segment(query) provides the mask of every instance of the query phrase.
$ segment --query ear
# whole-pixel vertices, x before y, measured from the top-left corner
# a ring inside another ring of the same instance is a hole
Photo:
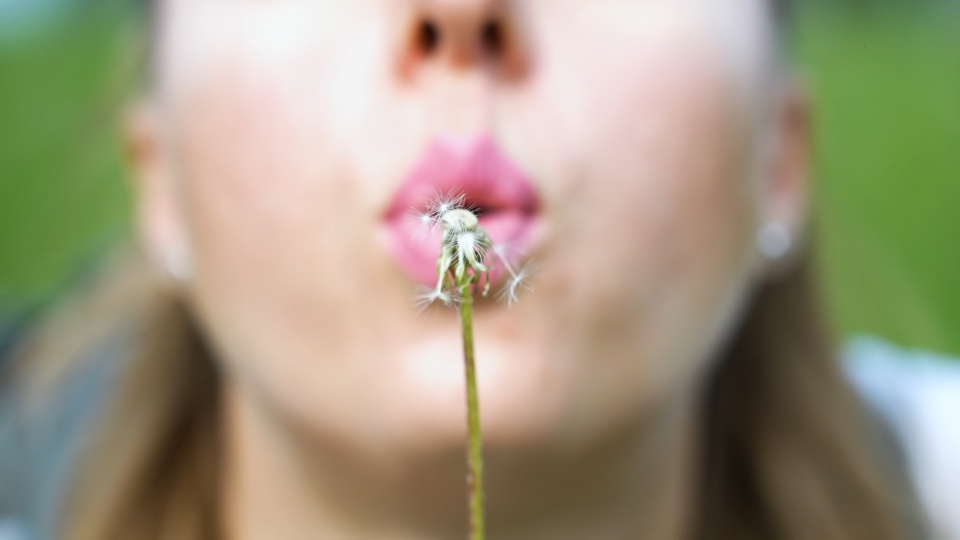
[[[181,193],[174,172],[176,168],[168,137],[164,130],[157,106],[147,98],[131,107],[126,116],[124,133],[126,156],[131,172],[139,237],[154,266],[180,281],[186,280],[191,270],[189,247]]]
[[[764,241],[763,235],[771,233],[784,235],[791,248],[781,260],[774,261],[772,266],[781,267],[800,251],[805,240],[811,184],[812,114],[808,94],[798,80],[792,79],[783,84],[774,108],[771,129],[769,134],[770,144],[767,165],[761,190],[761,206],[758,228],[758,245]]]

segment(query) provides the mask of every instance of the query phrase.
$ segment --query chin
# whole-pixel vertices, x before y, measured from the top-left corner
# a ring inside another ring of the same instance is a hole
[[[547,356],[526,343],[488,338],[476,343],[478,384],[481,420],[485,447],[492,449],[499,447],[514,448],[547,444],[556,438],[566,389],[570,386],[558,363],[548,361]],[[462,447],[466,440],[466,404],[465,381],[461,336],[458,332],[446,332],[409,347],[400,359],[400,376],[384,383],[396,385],[399,393],[392,408],[392,413],[412,440],[412,446],[426,452],[447,447]]]

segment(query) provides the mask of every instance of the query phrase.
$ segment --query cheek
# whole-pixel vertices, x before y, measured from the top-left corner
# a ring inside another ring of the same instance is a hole
[[[639,4],[601,19],[564,25],[559,18],[541,29],[546,52],[542,79],[534,94],[529,123],[543,125],[544,155],[555,154],[543,169],[545,178],[560,178],[549,194],[549,204],[556,209],[554,242],[570,248],[560,268],[581,269],[566,277],[569,285],[591,282],[588,276],[620,277],[596,283],[612,300],[632,291],[644,291],[643,283],[674,283],[690,279],[693,286],[705,280],[691,275],[718,273],[738,265],[755,211],[751,112],[746,107],[742,64],[716,36],[717,30],[699,17],[693,17],[681,5]],[[639,286],[623,289],[627,278]]]
[[[643,284],[684,284],[675,291],[687,291],[712,275],[729,276],[726,271],[738,265],[747,226],[753,221],[754,187],[750,175],[749,129],[724,71],[715,68],[718,63],[705,52],[678,50],[618,71],[618,83],[593,96],[595,118],[583,123],[588,138],[581,146],[590,149],[577,168],[582,176],[571,180],[567,196],[580,202],[569,206],[575,211],[560,217],[565,237],[591,255],[576,266],[588,266],[599,275],[619,275],[646,289]],[[615,279],[610,285],[626,285]]]
[[[325,81],[333,68],[318,46],[305,46],[282,56],[282,61],[256,62],[257,52],[245,49],[245,41],[236,40],[232,52],[223,52],[173,94],[173,121],[187,221],[197,270],[191,285],[192,299],[222,354],[236,369],[256,371],[254,378],[275,386],[316,379],[316,362],[303,362],[304,351],[323,351],[332,355],[344,352],[350,343],[369,343],[363,329],[375,326],[365,308],[361,283],[378,281],[369,275],[382,266],[371,262],[371,251],[356,248],[368,242],[375,211],[338,134],[324,120],[335,102]],[[307,389],[296,395],[312,395]]]
[[[357,230],[371,211],[353,162],[347,158],[345,136],[330,122],[348,108],[333,81],[342,79],[341,33],[361,33],[356,14],[338,3],[290,2],[242,2],[170,0],[164,3],[170,23],[163,49],[161,91],[169,106],[192,239],[198,258],[198,289],[242,290],[250,297],[269,284],[282,296],[286,285],[292,294],[295,285],[333,280],[357,261],[344,260],[347,245],[362,232]]]
[[[549,268],[547,297],[564,299],[565,308],[554,310],[553,326],[559,329],[557,354],[598,358],[586,368],[583,377],[597,380],[591,387],[601,394],[617,387],[622,404],[656,398],[700,369],[733,318],[746,287],[749,240],[754,211],[750,132],[733,70],[694,32],[678,27],[673,34],[657,36],[656,40],[613,44],[611,49],[567,56],[582,63],[557,67],[550,88],[564,88],[564,93],[550,96],[554,110],[564,111],[561,146],[578,149],[565,155],[565,180],[550,203],[557,210],[552,244],[561,259]],[[592,402],[611,402],[609,394]],[[561,107],[561,103],[583,104],[576,107]]]
[[[414,333],[409,322],[397,324],[398,314],[380,305],[403,306],[403,315],[415,314],[408,287],[375,242],[388,183],[376,181],[399,176],[381,172],[391,168],[397,151],[369,151],[380,159],[364,159],[356,153],[370,148],[355,141],[380,140],[374,126],[391,120],[358,118],[357,93],[345,95],[344,87],[368,88],[375,85],[357,83],[379,73],[377,61],[355,63],[329,35],[321,42],[303,38],[280,54],[261,51],[265,42],[255,32],[264,28],[251,24],[252,35],[230,31],[208,53],[194,55],[207,60],[190,73],[169,74],[168,86],[180,178],[197,273],[191,283],[191,300],[214,345],[229,371],[246,385],[301,417],[347,434],[363,423],[350,415],[380,408],[377,399],[358,400],[354,390],[381,378],[383,353]],[[388,106],[388,98],[363,95],[371,116]],[[405,148],[406,141],[392,141],[392,148]]]
[[[302,88],[304,84],[246,70],[232,69],[229,64],[210,74],[178,110],[185,201],[195,250],[202,259],[198,261],[201,281],[205,272],[220,275],[224,265],[230,265],[235,275],[263,275],[278,271],[295,272],[304,265],[284,264],[291,256],[312,258],[332,255],[324,250],[336,249],[332,240],[349,237],[349,230],[332,236],[332,223],[342,223],[343,208],[358,208],[359,194],[346,173],[347,167],[325,142],[329,140],[315,121],[316,106],[292,89]]]
[[[383,111],[390,103],[383,82],[383,20],[367,16],[367,2],[212,2],[216,9],[183,0],[170,0],[173,25],[166,54],[169,59],[163,90],[171,108],[191,235],[198,261],[197,294],[212,297],[207,304],[231,306],[242,300],[255,305],[244,306],[245,312],[254,312],[264,304],[295,303],[283,312],[304,314],[311,304],[335,311],[342,303],[355,302],[350,296],[376,267],[368,246],[385,187],[375,180],[391,176],[396,160],[398,144],[386,145],[379,126],[396,124]],[[381,145],[362,155],[375,141]]]

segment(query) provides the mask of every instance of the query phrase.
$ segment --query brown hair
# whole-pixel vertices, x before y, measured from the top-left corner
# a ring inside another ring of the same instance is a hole
[[[102,361],[104,344],[115,340],[118,333],[129,345],[111,384],[112,392],[98,416],[92,433],[86,434],[59,507],[58,539],[156,539],[185,540],[218,538],[215,527],[219,432],[219,374],[186,309],[168,283],[148,266],[144,258],[125,249],[107,264],[98,282],[80,297],[71,300],[26,343],[18,366],[22,373],[27,415],[38,414],[89,363]]]

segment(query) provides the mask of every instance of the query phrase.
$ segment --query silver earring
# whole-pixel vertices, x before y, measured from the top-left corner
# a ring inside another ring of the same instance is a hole
[[[765,224],[757,231],[756,239],[757,248],[761,255],[770,260],[779,260],[789,253],[792,247],[793,241],[791,233],[784,225],[778,222],[772,221]]]
[[[192,257],[188,249],[182,246],[171,250],[167,255],[165,263],[167,272],[174,281],[181,283],[185,283],[191,279],[193,272],[193,264]]]

